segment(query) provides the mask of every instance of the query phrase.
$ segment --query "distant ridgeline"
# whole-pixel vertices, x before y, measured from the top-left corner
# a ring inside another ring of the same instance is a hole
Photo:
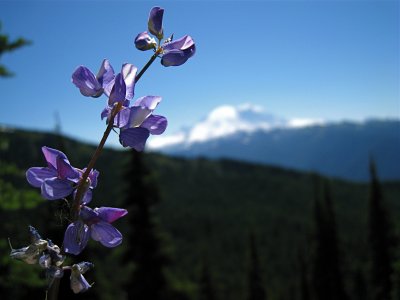
[[[375,156],[378,178],[374,177],[373,183],[357,183],[322,177],[315,174],[223,159],[219,160],[175,158],[152,153],[136,158],[137,170],[145,175],[127,173],[133,152],[106,149],[96,165],[101,183],[92,195],[94,207],[103,199],[111,199],[116,207],[126,202],[127,190],[142,191],[143,198],[148,193],[159,195],[160,203],[143,203],[128,213],[137,217],[143,233],[151,238],[138,238],[135,245],[125,239],[119,251],[110,251],[89,245],[88,249],[97,269],[90,281],[99,283],[85,295],[84,299],[124,299],[124,291],[134,279],[127,276],[134,266],[140,265],[154,281],[150,284],[155,290],[161,284],[179,292],[179,296],[160,295],[159,299],[217,300],[268,299],[304,299],[301,295],[313,295],[315,300],[338,299],[364,299],[378,291],[400,297],[400,276],[399,261],[384,253],[399,254],[390,242],[398,239],[400,224],[400,181],[379,182],[382,159],[396,156],[393,149],[384,147],[391,136],[384,137],[377,128],[376,149],[388,149],[384,158]],[[62,150],[74,166],[84,166],[90,158],[94,147],[54,134],[9,129],[0,131],[0,237],[0,299],[43,299],[42,288],[46,280],[37,280],[40,270],[9,259],[8,236],[14,249],[26,244],[28,224],[34,224],[43,235],[53,237],[56,243],[62,242],[62,210],[68,208],[63,200],[51,201],[50,205],[46,205],[36,189],[32,189],[25,180],[25,170],[30,167],[44,165],[41,149],[44,145]],[[334,162],[347,161],[350,153],[357,153],[363,146],[354,136],[356,129],[346,130],[344,124],[327,132],[327,128],[304,128],[301,135],[288,132],[279,134],[280,138],[288,143],[291,137],[297,140],[296,153],[300,156],[315,143],[323,150],[315,160]],[[131,254],[137,249],[148,249],[149,245],[153,247],[152,253],[158,253],[154,247],[166,248],[169,259],[148,255],[144,261],[138,262],[141,256]],[[122,219],[118,227],[126,238],[136,229]],[[320,141],[329,141],[330,145],[340,145],[344,132],[348,132],[346,149],[336,150]],[[140,223],[141,212],[155,221]],[[49,222],[60,207],[59,222]],[[152,272],[166,275],[157,282]],[[363,168],[368,173],[369,163],[367,154]],[[378,244],[371,241],[371,237],[383,237]],[[61,293],[59,299],[72,299],[70,295]],[[392,160],[394,173],[400,160]],[[385,264],[384,273],[373,268]],[[363,141],[370,141],[370,135],[365,135]],[[378,228],[385,228],[384,234]]]
[[[188,143],[184,142],[175,144],[158,150],[164,153],[179,156],[191,157],[228,158],[284,167],[304,171],[314,171],[327,176],[331,176],[349,180],[368,181],[369,175],[367,166],[370,158],[374,159],[379,167],[380,178],[387,180],[400,180],[400,120],[372,120],[361,123],[351,122],[329,123],[298,128],[280,128],[269,130],[260,130],[251,132],[239,131],[232,134],[199,142]]]

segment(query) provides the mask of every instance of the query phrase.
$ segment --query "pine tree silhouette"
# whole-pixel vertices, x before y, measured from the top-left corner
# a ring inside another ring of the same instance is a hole
[[[256,239],[253,231],[250,235],[250,258],[248,278],[248,295],[247,300],[262,300],[267,299],[266,294],[265,288],[264,288],[261,274],[261,270],[260,265],[256,243]]]
[[[371,289],[370,294],[372,300],[389,300],[391,296],[392,286],[391,277],[393,273],[393,256],[392,251],[394,244],[394,240],[392,234],[392,230],[388,212],[385,207],[383,196],[380,184],[377,177],[375,164],[371,159],[370,166],[370,171],[371,179],[370,183],[369,200],[369,240],[371,255],[370,276],[370,281]]]
[[[345,291],[342,276],[340,261],[340,257],[335,217],[332,202],[328,185],[325,182],[324,191],[324,201],[321,205],[317,190],[315,193],[314,211],[315,225],[315,247],[313,273],[312,278],[315,296],[316,300],[347,300],[348,297]]]
[[[216,300],[216,296],[215,287],[213,283],[213,280],[210,273],[208,260],[204,256],[201,271],[201,275],[199,285],[199,293],[198,300]]]
[[[151,174],[144,164],[143,159],[143,154],[132,150],[130,166],[127,176],[130,184],[128,188],[126,202],[128,212],[127,219],[130,232],[126,238],[128,247],[125,257],[125,261],[134,263],[134,268],[126,285],[126,291],[129,299],[144,300],[152,300],[167,299],[169,292],[167,281],[164,271],[170,260],[163,250],[161,237],[153,216],[152,208],[160,201],[159,194]]]

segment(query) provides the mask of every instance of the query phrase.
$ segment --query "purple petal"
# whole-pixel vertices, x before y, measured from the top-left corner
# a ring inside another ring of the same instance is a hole
[[[151,33],[156,36],[159,40],[163,39],[163,29],[162,25],[164,9],[163,9],[159,7],[153,7],[150,12],[148,22],[148,28]]]
[[[89,173],[90,185],[91,186],[89,187],[94,188],[97,186],[97,179],[99,175],[99,171],[94,169]]]
[[[126,90],[126,86],[125,82],[121,73],[118,73],[115,79],[114,85],[111,91],[108,103],[111,107],[114,103],[125,101]]]
[[[71,184],[68,180],[56,178],[49,178],[44,180],[43,184],[41,186],[41,196],[48,200],[54,200],[63,198],[69,195],[73,192],[73,188]]]
[[[125,147],[129,147],[133,148],[138,151],[143,151],[145,146],[145,144],[148,138],[150,133],[149,130],[139,127],[137,128],[132,128],[121,130],[120,137],[120,143]]]
[[[124,99],[130,100],[133,98],[134,94],[135,79],[137,71],[137,67],[131,64],[123,64],[121,73],[122,73],[126,86],[126,94]]]
[[[133,106],[140,106],[146,108],[150,110],[154,110],[161,101],[162,99],[162,97],[158,96],[145,96],[136,100]]]
[[[73,180],[75,179],[79,179],[80,175],[79,171],[78,171],[73,167],[72,167],[67,159],[65,159],[58,157],[56,163],[57,161],[57,167],[58,177],[62,179],[69,179]]]
[[[163,133],[166,129],[168,123],[166,118],[162,116],[156,115],[150,115],[149,117],[145,119],[143,123],[140,126],[149,130],[151,134],[155,135],[159,135]]]
[[[165,66],[177,66],[181,65],[187,61],[191,57],[195,54],[196,49],[195,44],[193,40],[190,36],[185,36],[180,39],[169,43],[165,45],[163,45],[164,53],[161,60],[161,64]]]
[[[62,152],[58,150],[44,146],[42,147],[42,151],[44,155],[49,167],[51,166],[52,167],[55,169],[57,168],[57,159],[59,158],[68,160],[65,154]]]
[[[108,106],[102,111],[101,116],[102,121],[105,118],[107,118],[107,121],[111,113],[112,109],[112,107]]]
[[[195,47],[195,44],[191,36],[186,35],[181,38],[177,40],[170,42],[162,46],[163,50],[166,52],[173,50],[180,50],[184,51],[192,48]]]
[[[80,203],[86,205],[91,202],[93,193],[91,189],[89,188],[85,191]],[[74,190],[73,195],[74,199],[75,199],[77,191],[78,190]]]
[[[92,72],[87,68],[83,66],[79,66],[75,71],[72,76],[72,81],[79,89],[82,95],[86,96],[97,97],[101,95],[102,93],[102,87]]]
[[[115,227],[108,223],[103,221],[101,221],[91,226],[91,235],[92,239],[98,241],[103,245],[110,248],[115,247],[121,244],[122,242],[122,235]]]
[[[144,107],[136,106],[134,106],[129,109],[130,111],[129,119],[127,128],[128,127],[131,128],[138,127],[142,124],[145,119],[152,113],[152,110],[148,109]]]
[[[91,189],[90,188],[88,189],[87,190],[83,196],[81,203],[85,205],[87,205],[92,199],[92,197],[93,193]]]
[[[128,108],[124,108],[115,116],[114,121],[114,126],[120,128],[122,128],[128,125],[130,118],[131,110]]]
[[[33,167],[29,169],[28,169],[26,173],[26,177],[28,182],[33,186],[39,188],[42,184],[45,179],[57,177],[57,173],[56,170],[50,168],[44,167]]]
[[[157,45],[157,43],[154,38],[152,38],[146,31],[137,35],[134,41],[135,45],[136,48],[142,51],[150,50],[151,49],[155,49]]]
[[[79,215],[84,222],[87,223],[91,223],[99,221],[100,219],[97,212],[90,208],[91,207],[83,206],[80,211]]]
[[[107,59],[104,59],[101,66],[99,71],[96,77],[100,85],[104,88],[115,78],[114,71],[111,65]]]
[[[98,208],[95,208],[95,210],[98,214],[100,218],[104,221],[108,223],[111,223],[120,218],[124,216],[128,213],[126,209],[117,208],[111,207],[102,207]]]
[[[77,255],[82,252],[82,251],[86,246],[90,236],[89,227],[81,221],[77,221],[70,224],[67,228],[64,237],[63,245],[66,253]]]

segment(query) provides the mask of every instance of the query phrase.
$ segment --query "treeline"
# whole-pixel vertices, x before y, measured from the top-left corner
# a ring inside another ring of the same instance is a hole
[[[216,300],[220,299],[269,300],[317,300],[344,299],[391,300],[400,299],[400,284],[397,239],[400,211],[400,182],[380,183],[373,162],[370,167],[371,181],[367,184],[357,184],[324,178],[316,175],[225,160],[213,161],[202,159],[187,160],[151,154],[106,150],[97,167],[101,171],[99,189],[94,191],[93,206],[125,207],[130,213],[116,225],[124,235],[124,243],[119,247],[112,250],[92,242],[78,259],[94,261],[95,267],[86,278],[95,285],[89,292],[76,296],[71,293],[67,280],[62,280],[59,299],[159,299]],[[68,208],[67,201],[43,201],[38,192],[26,183],[24,172],[28,167],[43,165],[40,148],[44,144],[64,151],[75,166],[84,166],[93,148],[60,136],[17,131],[0,133],[0,215],[2,222],[0,229],[0,299],[43,299],[46,282],[40,269],[9,259],[8,237],[14,248],[25,246],[28,237],[27,224],[35,225],[43,235],[61,244]]]

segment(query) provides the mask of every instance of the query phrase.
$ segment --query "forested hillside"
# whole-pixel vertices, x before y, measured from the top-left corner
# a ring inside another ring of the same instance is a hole
[[[182,299],[311,299],[349,299],[364,299],[366,294],[375,295],[381,284],[373,280],[379,255],[375,253],[388,252],[390,269],[380,277],[389,276],[392,281],[385,291],[394,296],[399,296],[400,263],[394,259],[397,249],[395,244],[400,230],[400,182],[379,182],[379,164],[375,176],[373,163],[371,173],[375,179],[374,184],[362,184],[330,179],[319,175],[227,160],[187,159],[106,149],[95,168],[100,171],[98,188],[94,190],[92,206],[106,206],[125,207],[129,212],[128,217],[115,223],[126,239],[117,249],[102,248],[98,243],[91,242],[80,258],[94,261],[96,267],[87,277],[95,286],[81,299],[134,299]],[[43,299],[45,282],[40,269],[9,259],[8,237],[14,248],[26,246],[28,237],[27,225],[33,225],[45,236],[61,244],[66,223],[67,202],[63,200],[49,201],[41,199],[39,191],[26,183],[25,172],[29,167],[45,165],[40,148],[44,145],[62,150],[74,166],[84,168],[95,147],[59,135],[8,129],[0,132],[0,213],[2,220],[0,231],[0,293],[4,299]],[[383,236],[379,229],[383,221],[388,244],[370,242],[376,234]],[[60,299],[71,299],[71,291],[62,285]],[[324,295],[330,288],[343,293],[330,296]],[[149,291],[158,291],[149,297]]]

